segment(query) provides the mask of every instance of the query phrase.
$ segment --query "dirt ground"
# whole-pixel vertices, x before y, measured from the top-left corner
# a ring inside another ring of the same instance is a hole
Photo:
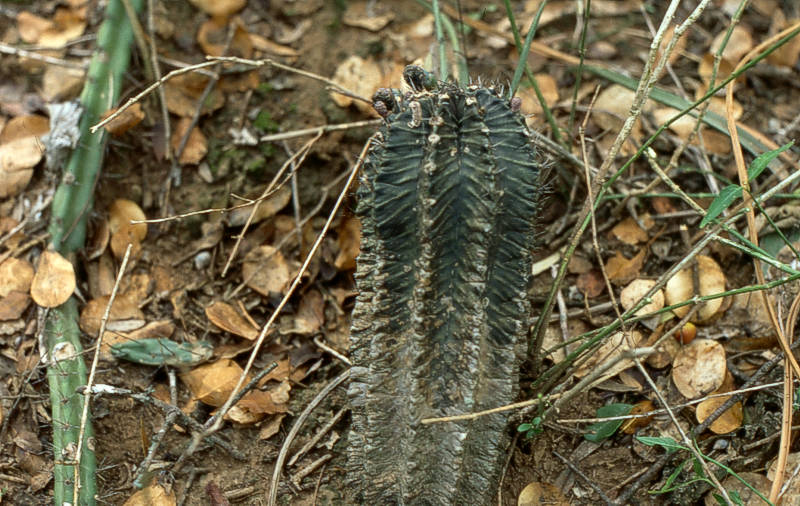
[[[168,337],[177,343],[209,343],[213,353],[204,363],[143,365],[102,354],[95,383],[140,392],[176,405],[202,425],[215,411],[247,362],[258,331],[275,311],[320,231],[374,125],[324,133],[296,163],[295,177],[279,177],[284,189],[267,198],[263,215],[244,230],[247,214],[205,213],[149,224],[119,289],[133,307],[129,320],[169,327]],[[253,365],[251,377],[275,361],[279,367],[259,384],[248,406],[216,433],[233,452],[205,440],[189,457],[185,451],[192,438],[181,421],[165,424],[165,410],[127,395],[101,395],[92,400],[99,504],[265,504],[275,464],[293,424],[317,394],[347,367],[336,355],[347,355],[349,318],[355,296],[353,274],[359,234],[352,187],[295,294],[284,305]],[[91,362],[97,335],[86,332],[87,307],[107,296],[122,258],[101,239],[120,198],[132,202],[150,219],[230,207],[260,195],[292,154],[302,153],[310,135],[248,145],[235,140],[245,131],[257,137],[321,126],[378,119],[368,104],[337,105],[326,83],[269,65],[255,69],[227,66],[198,123],[203,139],[190,137],[186,148],[198,157],[180,164],[181,184],[170,183],[171,162],[164,158],[165,123],[156,93],[141,101],[145,120],[109,140],[90,215],[89,246],[75,259],[86,362]],[[714,356],[700,356],[681,373],[675,361],[685,345],[669,337],[656,359],[642,364],[649,377],[631,363],[571,399],[544,424],[542,433],[529,440],[515,428],[542,413],[536,409],[512,416],[509,432],[515,434],[497,501],[501,504],[599,504],[619,496],[664,455],[663,449],[646,447],[635,436],[680,437],[665,413],[594,444],[583,437],[598,409],[613,402],[662,407],[653,385],[667,401],[684,431],[698,426],[697,409],[677,384],[715,374],[707,363],[719,359],[728,390],[719,383],[695,397],[737,389],[779,351],[771,321],[756,295],[747,292],[727,297],[696,325],[698,338],[714,342]],[[232,17],[214,26],[208,14],[190,2],[155,2],[155,43],[163,72],[202,61],[212,45],[227,55],[267,58],[329,79],[339,72],[341,84],[368,98],[379,85],[399,88],[403,65],[425,60],[434,43],[429,12],[416,1],[370,2],[307,0],[250,1]],[[563,341],[613,323],[621,292],[635,280],[653,282],[688,255],[704,234],[699,215],[664,182],[646,187],[656,176],[652,164],[666,167],[688,131],[670,128],[653,142],[653,164],[644,155],[616,180],[596,212],[596,231],[583,234],[562,287],[544,348],[576,349]],[[582,159],[581,140],[587,141],[587,162],[599,168],[628,112],[631,96],[599,73],[575,74],[581,31],[575,2],[550,2],[528,63],[560,129],[561,154],[541,147],[550,172],[536,259],[545,263],[530,292],[537,316],[546,300],[558,264],[586,198],[586,173],[567,158]],[[33,303],[16,318],[0,321],[0,437],[0,504],[52,504],[52,431],[46,369],[39,361],[37,306]],[[278,504],[343,504],[345,487],[344,462],[349,419],[343,386],[323,398],[294,437],[289,457],[318,435],[320,440],[295,462],[283,465]],[[739,473],[752,473],[754,486],[768,494],[767,470],[778,454],[783,398],[780,383],[747,394],[727,432],[706,430],[696,437],[701,451]],[[585,45],[587,59],[623,77],[640,78],[653,36],[647,22],[657,25],[665,14],[666,2],[594,1]],[[737,122],[778,146],[796,137],[800,105],[797,53],[755,65],[736,85]],[[479,21],[459,36],[474,81],[509,86],[519,55],[508,40],[503,3],[461,1],[463,16]],[[656,86],[690,102],[703,94],[715,39],[729,27],[736,2],[714,0],[691,28]],[[48,115],[44,103],[75,98],[83,83],[54,92],[47,73],[48,63],[0,52],[0,129],[23,115]],[[707,127],[703,145],[691,144],[670,172],[678,186],[706,210],[727,182],[739,182],[728,134]],[[793,2],[757,1],[740,18],[747,37],[736,31],[721,78],[756,45],[800,18]],[[713,262],[716,289],[706,292],[704,262],[689,265],[688,284],[703,295],[757,283],[751,257],[721,241],[712,241],[699,253]],[[655,495],[689,452],[659,468],[627,502],[641,504],[712,504],[707,482],[691,482],[691,465],[677,475],[678,490]],[[74,2],[10,2],[0,4],[0,41],[4,47],[30,47],[23,11],[49,21]],[[20,221],[53,192],[61,177],[40,163],[21,190],[0,195],[0,217]],[[47,210],[24,222],[21,240],[0,243],[0,259],[17,258],[35,265],[46,244]],[[604,178],[615,172],[669,118],[662,103],[648,106]],[[520,400],[571,388],[600,362],[560,375],[542,392],[528,363],[522,375]],[[794,184],[765,205],[792,241],[797,230]],[[645,347],[673,328],[685,312],[626,324]],[[143,481],[166,492],[158,501],[134,497],[134,481],[157,431],[167,430]],[[758,195],[796,171],[797,152],[790,149],[752,185]],[[169,106],[172,133],[191,117],[208,77],[182,80],[176,90],[194,100],[183,113]],[[533,131],[548,139],[556,137],[527,81],[519,92]],[[122,103],[149,84],[142,55],[136,48],[122,87]],[[91,36],[52,53],[59,59],[84,63],[96,45]],[[105,2],[87,2],[84,35],[96,34]],[[783,284],[772,293],[780,318],[786,318],[795,290]],[[521,21],[527,24],[538,2],[512,2]],[[758,376],[757,386],[784,381],[781,366]],[[534,483],[550,494],[531,499],[522,490]],[[684,21],[696,4],[679,6],[675,20]],[[792,253],[776,247],[775,257],[790,266]],[[132,329],[120,325],[117,339],[133,340]],[[342,63],[353,57],[350,73],[341,74]],[[170,399],[169,382],[176,377],[176,399]],[[595,100],[596,113],[583,123]]]

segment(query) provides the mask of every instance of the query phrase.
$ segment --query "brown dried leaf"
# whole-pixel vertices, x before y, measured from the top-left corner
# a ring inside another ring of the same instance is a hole
[[[117,199],[111,205],[108,210],[109,214],[108,224],[110,232],[112,236],[119,233],[126,228],[130,228],[131,232],[138,242],[143,241],[147,234],[147,224],[143,223],[135,224],[129,223],[132,221],[144,221],[146,217],[144,213],[137,203],[127,199]]]
[[[15,140],[27,138],[33,136],[40,137],[49,132],[49,120],[47,117],[35,114],[17,116],[11,119],[3,126],[2,133],[0,133],[0,144],[4,144]]]
[[[179,161],[182,165],[197,164],[204,158],[208,150],[207,143],[207,139],[199,128],[193,127]],[[175,126],[175,129],[172,135],[171,142],[172,149],[176,152],[180,145],[182,139],[192,122],[191,118],[185,117],[179,120]]]
[[[32,281],[30,291],[32,299],[40,306],[49,308],[56,307],[66,302],[75,290],[76,286],[76,279],[72,263],[56,251],[46,250],[41,254],[37,269]]]
[[[606,338],[597,350],[591,354],[588,358],[574,373],[575,376],[580,378],[585,376],[591,372],[596,368],[610,361],[616,360],[626,352],[637,347],[642,340],[643,336],[639,331],[632,331],[629,333],[617,332]],[[620,372],[634,365],[632,360],[627,358],[622,358],[612,366],[595,383],[599,383],[616,375]]]
[[[718,342],[708,339],[695,339],[680,350],[673,363],[672,378],[679,391],[688,399],[693,399],[714,391],[722,385],[727,371],[725,350]]]
[[[797,63],[800,56],[800,37],[796,36],[767,56],[767,61],[772,64],[792,68]],[[771,34],[776,33],[796,23],[798,19],[787,20],[785,14],[779,9],[771,10],[772,14],[772,22],[769,30]]]
[[[620,293],[620,303],[626,311],[634,307],[639,300],[657,283],[654,280],[636,279],[626,286]],[[647,314],[664,308],[664,296],[662,291],[658,290],[652,297],[650,302],[639,309],[635,314],[636,316]]]
[[[290,273],[288,263],[280,251],[270,245],[263,245],[249,252],[244,259],[242,269],[242,275],[248,287],[265,296],[276,293],[283,293],[290,280]]]
[[[164,487],[157,482],[157,480],[153,480],[151,484],[136,492],[125,502],[123,506],[176,506],[177,502],[174,490],[167,491]]]
[[[0,297],[4,297],[13,291],[17,291],[28,292],[30,288],[34,275],[34,270],[32,265],[25,260],[13,258],[8,258],[0,264]]]
[[[125,294],[117,296],[111,308],[105,330],[119,332],[129,332],[142,327],[145,323],[144,315],[138,306],[136,299]],[[82,331],[91,336],[97,336],[99,332],[103,315],[109,300],[110,296],[103,296],[89,301],[80,313],[79,325]]]
[[[83,86],[86,75],[83,70],[54,65],[49,65],[45,68],[42,80],[42,98],[48,103],[64,101],[75,98],[80,92]]]
[[[568,506],[570,504],[559,489],[555,486],[546,482],[531,482],[523,489],[518,497],[517,506],[538,506],[542,505],[563,506]]]
[[[212,323],[221,329],[252,341],[256,339],[259,334],[259,330],[251,325],[249,321],[242,316],[233,306],[221,301],[215,301],[205,309],[206,315]]]
[[[619,285],[627,283],[639,275],[646,256],[646,248],[642,248],[633,258],[628,259],[623,256],[621,252],[617,251],[614,257],[609,258],[605,267],[610,281],[615,284]]]
[[[576,284],[577,289],[587,297],[592,298],[599,296],[605,289],[606,286],[601,271],[594,269],[587,272],[582,273],[577,277]]]
[[[104,126],[105,129],[114,136],[118,137],[122,135],[132,128],[136,126],[145,118],[145,114],[140,103],[138,102],[126,109],[118,116]],[[118,108],[107,110],[101,117],[102,120],[116,112]]]
[[[272,417],[270,421],[264,424],[261,428],[258,435],[259,440],[266,440],[270,438],[279,432],[281,423],[285,416],[284,414],[279,414],[273,417]]]
[[[10,292],[4,296],[0,298],[0,321],[4,321],[15,320],[21,317],[24,311],[26,310],[30,303],[31,299],[27,291],[15,291]]]
[[[320,328],[324,322],[324,301],[321,294],[316,290],[310,290],[304,295],[294,319],[294,328],[290,330],[292,332],[304,335],[310,335],[316,333]]]
[[[272,194],[267,197],[259,203],[251,222],[251,224],[258,223],[277,214],[282,209],[287,205],[291,198],[291,188],[286,184],[275,189]],[[255,204],[235,209],[228,213],[226,221],[229,226],[233,227],[244,226],[253,210]]]
[[[332,79],[347,90],[364,97],[371,97],[380,85],[382,73],[380,69],[373,61],[364,59],[356,55],[352,55],[339,65]],[[333,101],[340,107],[347,107],[354,103],[361,112],[373,114],[372,105],[332,91],[331,96]]]
[[[741,23],[734,26],[733,30],[722,53],[722,58],[735,64],[739,62],[743,56],[749,52],[753,46],[753,40],[750,29]],[[708,52],[712,55],[717,53],[727,35],[727,31],[721,30],[713,40]],[[717,83],[720,78],[718,77]]]
[[[640,428],[649,425],[653,418],[653,415],[645,417],[628,419],[622,425],[620,429],[624,434],[633,434]],[[630,415],[639,415],[649,413],[655,410],[655,407],[652,401],[648,399],[645,399],[636,403],[631,410]]]
[[[344,271],[355,269],[356,263],[356,259],[360,250],[360,239],[361,225],[359,220],[354,217],[349,217],[343,221],[337,230],[337,242],[339,247],[339,251],[334,262],[335,267],[339,270]]]
[[[185,382],[194,398],[199,400],[208,405],[215,407],[219,407],[223,405],[236,385],[243,370],[235,361],[224,359],[216,362],[203,365],[180,375],[181,379]]]
[[[240,18],[234,18],[231,22],[235,24],[234,34],[226,51],[226,41],[228,37],[229,25],[226,19],[215,17],[204,22],[200,27],[197,34],[197,41],[207,56],[234,56],[248,59],[252,57],[253,53],[253,45],[249,34],[245,28]]]
[[[741,427],[743,420],[743,408],[741,402],[737,402],[719,417],[710,424],[709,429],[716,434],[727,434]],[[698,422],[702,423],[718,408],[728,400],[730,396],[724,397],[714,397],[706,399],[696,406],[696,417]],[[725,378],[721,386],[712,393],[716,394],[720,394],[729,392],[735,389],[734,379],[730,372],[726,371]]]
[[[193,5],[212,17],[226,17],[243,9],[247,5],[247,0],[189,0]]]
[[[697,263],[700,295],[709,295],[725,291],[726,278],[718,264],[710,257],[703,255],[697,255]],[[692,269],[687,268],[680,271],[669,280],[665,288],[665,296],[666,304],[671,305],[692,299],[695,294],[694,287]],[[717,298],[706,302],[691,320],[696,323],[706,322],[717,316],[717,312],[723,307],[724,298]],[[687,314],[692,305],[686,305],[672,310],[680,319]]]
[[[28,44],[36,44],[44,31],[53,28],[54,23],[51,21],[26,11],[22,11],[17,16],[17,27],[21,39]]]
[[[633,245],[647,241],[648,237],[647,233],[632,217],[628,217],[620,222],[612,228],[611,233],[619,240],[626,244]]]
[[[30,136],[0,145],[0,198],[8,198],[16,195],[27,186],[33,174],[33,168],[43,157],[43,146],[37,137]]]
[[[257,51],[274,55],[290,57],[294,57],[299,56],[299,52],[289,46],[276,43],[258,34],[250,33],[249,35],[253,48]]]
[[[193,117],[198,107],[198,103],[208,82],[208,77],[197,74],[189,74],[176,77],[166,82],[164,86],[167,107],[170,112],[181,117]],[[207,114],[221,108],[225,102],[224,96],[216,87],[202,103],[202,114]]]
[[[353,3],[349,3],[342,17],[342,21],[345,25],[359,28],[363,28],[375,32],[381,30],[393,20],[395,16],[393,12],[385,6],[373,3],[368,10],[366,0]]]

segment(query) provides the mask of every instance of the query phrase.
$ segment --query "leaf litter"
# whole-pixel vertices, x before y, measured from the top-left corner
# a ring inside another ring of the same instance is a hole
[[[148,163],[121,165],[119,180],[101,180],[97,209],[109,209],[106,217],[91,216],[96,236],[77,273],[44,250],[18,247],[36,239],[35,219],[0,244],[0,304],[9,329],[24,342],[19,355],[8,345],[3,354],[24,365],[36,354],[32,307],[56,304],[71,293],[84,294],[80,326],[91,339],[96,338],[118,262],[128,243],[135,244],[135,263],[126,277],[132,279],[112,306],[100,359],[132,371],[111,352],[114,346],[153,343],[164,354],[143,348],[154,364],[179,368],[190,396],[213,409],[223,403],[242,370],[238,355],[252,348],[252,340],[297,272],[299,262],[319,229],[319,223],[297,221],[314,206],[312,183],[302,183],[298,203],[287,184],[259,205],[258,226],[246,232],[233,277],[213,277],[248,217],[249,208],[221,219],[194,218],[166,233],[128,222],[160,215],[156,190],[163,185]],[[660,350],[645,361],[671,403],[735,390],[744,380],[727,369],[726,362],[748,375],[775,352],[764,335],[770,327],[757,296],[744,294],[697,303],[697,299],[748,284],[747,262],[710,247],[661,286],[637,315],[659,310],[664,304],[689,303],[638,324],[635,330],[613,334],[575,376],[582,377],[611,360],[620,360],[589,394],[642,406],[641,415],[660,406],[642,377],[623,354],[650,344]],[[247,152],[223,139],[229,122],[245,127],[267,108],[283,130],[373,115],[370,105],[343,100],[344,109],[318,102],[325,92],[304,89],[304,80],[287,81],[273,71],[227,76],[199,103],[210,77],[195,72],[174,78],[164,85],[175,147],[199,108],[202,112],[180,161],[189,168],[206,162],[212,178],[174,190],[174,209],[200,209],[240,203],[229,195],[250,195],[272,169],[279,150]],[[305,377],[330,365],[311,342],[322,337],[340,353],[347,352],[347,313],[353,297],[351,278],[359,240],[358,221],[350,217],[338,218],[298,293],[285,307],[256,364],[256,372],[275,359],[280,365],[229,413],[240,424],[254,424],[261,439],[276,438],[283,420],[304,402],[300,380],[315,386],[326,377]],[[601,236],[601,264],[588,242],[580,247],[583,264],[570,273],[565,286],[566,308],[579,324],[552,325],[553,362],[577,346],[563,342],[608,323],[612,311],[603,314],[589,309],[609,300],[603,270],[623,311],[633,308],[667,268],[686,253],[672,214],[689,209],[679,198],[659,196],[637,198],[613,215],[598,214],[598,219],[607,220],[609,233]],[[313,2],[279,2],[268,9],[276,23],[263,22],[246,1],[198,2],[192,24],[167,13],[157,20],[159,36],[174,44],[163,57],[180,59],[200,47],[204,53],[260,57],[278,54],[295,64],[299,54],[314,54],[310,25],[301,18],[328,11]],[[344,25],[385,44],[377,53],[352,51],[309,61],[305,68],[321,65],[323,74],[368,98],[378,85],[397,85],[397,69],[426,51],[433,39],[431,18],[423,12],[369,12],[369,2],[351,2],[341,17]],[[30,201],[44,194],[49,176],[40,166],[49,121],[19,101],[0,101],[0,217],[21,222],[31,210]],[[55,47],[55,56],[78,63],[80,56],[64,45],[82,35],[93,21],[85,5],[63,4],[54,10],[19,11],[13,36],[24,43]],[[609,152],[614,134],[628,114],[633,95],[627,88],[598,81],[578,91],[587,104],[596,85],[601,89],[588,122],[589,158],[593,164]],[[765,36],[792,24],[792,13],[754,1],[723,52],[717,83]],[[687,80],[689,97],[697,98],[708,90],[714,52],[724,32],[711,26],[685,36],[669,60]],[[144,111],[131,110],[132,117],[109,127],[121,141],[135,146],[137,163],[153,152],[163,120],[146,101]],[[46,102],[74,98],[83,79],[83,73],[20,57],[19,68],[39,70],[42,88],[27,90]],[[571,79],[536,56],[531,58],[548,104],[562,123]],[[678,111],[648,102],[622,153],[633,153],[653,130]],[[635,2],[593,2],[593,30],[612,34],[621,14],[638,15]],[[723,174],[730,153],[728,137],[705,126],[691,148],[708,150],[714,169]],[[747,123],[753,115],[752,101],[738,100],[740,92],[758,101],[763,74],[738,81],[734,117]],[[348,141],[342,135],[319,144],[323,178],[330,178]],[[736,434],[748,409],[748,398],[732,407],[709,428],[715,434]],[[529,461],[517,453],[504,494],[525,505],[530,493],[520,494]],[[611,37],[591,44],[589,49],[610,58],[625,58],[621,46],[647,47],[636,40]],[[474,42],[482,55],[508,59],[509,41],[479,32]],[[575,17],[574,2],[550,2],[541,26],[556,26]],[[795,39],[766,58],[777,69],[796,66],[800,45]],[[695,339],[659,338],[694,307]],[[651,430],[680,439],[669,422],[651,418],[634,427],[623,425],[623,433]],[[557,476],[551,473],[537,485],[565,502],[564,493],[591,498],[583,485],[551,490]],[[700,420],[728,397],[711,397],[683,413],[682,422]],[[533,128],[545,129],[540,107],[526,86],[520,91]],[[704,193],[702,181],[683,165],[669,173],[693,192]],[[636,164],[631,182],[620,180],[614,191],[636,192],[648,166]],[[686,117],[670,125],[671,141],[687,139],[694,126]],[[208,254],[207,271],[179,261],[189,250]],[[28,467],[32,489],[45,486],[41,464]],[[789,124],[797,112],[786,106],[773,111],[780,127]],[[727,349],[752,335],[750,355],[736,356]],[[651,221],[670,224],[665,242],[655,241]],[[526,1],[517,23],[526,26],[539,4]],[[162,504],[174,504],[174,493],[147,486]],[[474,11],[472,16],[484,16],[507,32],[503,15]],[[164,388],[164,378],[141,376],[135,384]],[[179,345],[203,360],[182,362]],[[559,47],[568,37],[550,34],[549,43]],[[696,232],[698,220],[687,219],[690,234]],[[209,343],[208,353],[191,352],[203,343]],[[639,384],[639,390],[604,390]],[[658,84],[678,92],[665,77]],[[230,107],[236,119],[221,120]],[[298,119],[292,110],[307,112],[308,118]],[[751,182],[758,192],[765,177]],[[567,198],[557,192],[552,201],[559,203]],[[704,209],[712,199],[697,197]],[[760,473],[746,478],[756,485]]]

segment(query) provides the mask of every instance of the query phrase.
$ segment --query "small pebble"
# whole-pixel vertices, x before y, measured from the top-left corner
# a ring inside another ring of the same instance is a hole
[[[211,261],[211,254],[207,251],[201,251],[195,255],[194,260],[194,265],[197,270],[202,270],[206,268],[210,265]]]
[[[713,445],[713,449],[718,451],[722,451],[727,449],[729,445],[729,441],[726,439],[719,439],[715,441]]]

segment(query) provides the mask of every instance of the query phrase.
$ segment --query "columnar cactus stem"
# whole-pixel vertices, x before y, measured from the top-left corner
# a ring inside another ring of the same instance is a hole
[[[348,459],[358,501],[371,504],[485,504],[495,491],[507,442],[506,415],[498,414],[467,421],[422,426],[419,420],[493,408],[513,401],[517,391],[519,361],[529,326],[530,310],[527,293],[531,275],[531,252],[540,186],[538,164],[523,119],[514,106],[492,89],[431,84],[420,67],[408,67],[405,76],[413,91],[400,99],[399,93],[381,89],[373,98],[386,122],[381,131],[382,142],[369,153],[360,187],[358,213],[362,221],[362,248],[356,276],[359,291],[351,331],[352,378],[349,393],[354,411]]]
[[[133,38],[131,26],[120,0],[110,0],[108,5],[105,19],[98,33],[97,43],[98,48],[92,60],[80,101],[84,111],[79,125],[81,134],[76,148],[70,155],[61,184],[54,195],[50,228],[52,247],[70,259],[85,244],[87,218],[93,201],[94,185],[102,165],[105,143],[105,131],[90,134],[89,127],[98,121],[102,113],[114,105],[118,99],[129,57],[130,47]],[[76,495],[80,506],[96,504],[96,463],[91,422],[85,428],[80,456],[77,452],[84,396],[75,390],[86,383],[86,368],[83,361],[76,301],[72,298],[64,304],[51,310],[46,324],[45,335],[49,360],[48,373],[52,411],[54,458],[54,502],[57,506],[73,504]],[[74,465],[79,457],[80,489],[75,495]],[[130,0],[135,9],[139,11],[143,0]]]

